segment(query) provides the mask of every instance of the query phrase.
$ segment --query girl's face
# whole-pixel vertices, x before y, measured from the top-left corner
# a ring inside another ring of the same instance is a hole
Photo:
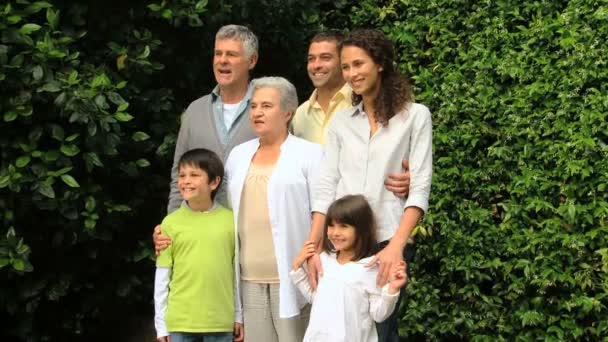
[[[356,230],[352,225],[340,223],[332,221],[327,230],[327,236],[337,252],[354,252],[354,250],[356,239]]]
[[[344,46],[341,51],[341,65],[343,77],[355,93],[364,97],[368,96],[375,98],[379,92],[381,79],[380,74],[382,71],[382,67],[374,62],[372,58],[368,55],[366,51],[356,46]]]

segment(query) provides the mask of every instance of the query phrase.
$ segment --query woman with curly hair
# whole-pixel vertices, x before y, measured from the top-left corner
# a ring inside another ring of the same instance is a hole
[[[404,259],[409,262],[413,254],[413,241],[411,233],[427,209],[432,176],[432,126],[430,112],[425,105],[414,103],[410,83],[395,69],[393,44],[384,34],[376,30],[363,29],[354,31],[344,40],[341,49],[341,65],[343,77],[352,88],[353,108],[336,113],[327,131],[326,142],[318,180],[313,195],[313,222],[309,239],[317,243],[317,251],[321,250],[323,223],[327,209],[334,200],[350,194],[363,194],[370,203],[378,223],[378,251],[367,266],[378,264],[377,286],[381,287],[387,283],[391,271]],[[411,181],[408,198],[402,199],[387,190],[382,183],[387,174],[400,171],[403,159],[409,160]],[[379,341],[398,341],[397,310],[390,317],[378,326]],[[316,286],[315,280],[322,271],[317,255],[309,259],[309,277],[312,287]],[[400,299],[404,292],[402,288]]]

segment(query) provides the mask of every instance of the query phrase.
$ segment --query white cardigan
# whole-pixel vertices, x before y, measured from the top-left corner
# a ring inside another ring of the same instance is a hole
[[[268,207],[274,247],[280,284],[279,294],[280,304],[280,318],[288,318],[298,315],[301,309],[307,302],[291,281],[289,274],[293,260],[308,237],[311,225],[311,198],[313,186],[317,173],[322,154],[321,146],[296,137],[290,134],[280,147],[281,152],[275,168],[269,180],[267,192]],[[251,161],[259,146],[259,139],[253,139],[234,147],[227,160],[225,166],[226,172],[225,177],[228,187],[228,201],[233,210],[235,226],[236,241],[238,241],[238,220],[242,190]],[[238,244],[235,253],[235,277],[237,282],[236,311],[241,313],[239,251]]]

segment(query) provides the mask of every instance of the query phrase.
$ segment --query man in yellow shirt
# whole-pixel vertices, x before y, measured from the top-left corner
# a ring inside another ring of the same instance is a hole
[[[310,98],[298,107],[292,122],[292,127],[294,135],[316,143],[323,144],[327,126],[333,114],[341,110],[352,107],[351,90],[342,77],[340,61],[339,47],[344,36],[338,31],[328,31],[318,33],[311,40],[307,60],[307,72],[315,88]]]
[[[351,89],[342,77],[339,49],[344,36],[338,31],[325,31],[317,33],[311,40],[307,59],[307,72],[315,88],[310,98],[298,107],[291,124],[293,134],[309,141],[323,145],[327,128],[332,117],[335,113],[352,107]],[[401,197],[407,196],[409,189],[409,183],[410,179],[408,161],[404,159],[403,163],[404,173],[389,174],[385,182],[386,189]]]

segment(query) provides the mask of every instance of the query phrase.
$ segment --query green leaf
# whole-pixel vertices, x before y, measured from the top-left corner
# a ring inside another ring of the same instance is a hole
[[[62,127],[58,125],[54,124],[52,124],[51,127],[51,137],[55,139],[55,140],[62,141],[64,140],[65,133]]]
[[[132,139],[137,142],[142,141],[144,141],[150,138],[150,136],[144,132],[138,131],[132,135]]]
[[[61,169],[56,171],[48,171],[47,174],[49,176],[58,177],[72,170],[74,168],[72,167],[65,167]]]
[[[0,189],[5,187],[9,184],[10,178],[10,176],[8,175],[3,175],[5,176],[0,176]]]
[[[20,259],[13,259],[11,262],[12,267],[16,270],[19,271],[24,271],[25,269],[25,264],[24,260]]]
[[[160,10],[162,7],[160,5],[156,4],[149,4],[147,7],[151,10],[156,12]]]
[[[60,85],[58,82],[54,81],[50,81],[42,86],[38,91],[41,92],[52,92],[50,93],[59,92],[61,89]]]
[[[51,185],[43,183],[40,183],[38,190],[40,193],[41,194],[49,198],[55,198],[55,193]]]
[[[94,229],[96,225],[96,221],[91,219],[86,219],[85,222],[85,229],[89,231],[90,231]]]
[[[12,57],[9,65],[16,68],[19,67],[21,67],[24,61],[24,57],[23,54],[18,54],[13,57]]]
[[[78,133],[74,133],[76,134],[73,134],[69,136],[65,139],[66,142],[70,142],[74,140],[79,137],[80,134]]]
[[[41,26],[37,24],[31,23],[27,23],[29,24],[25,24],[21,27],[20,32],[25,35],[28,35],[32,33],[33,32],[40,30]]]
[[[173,11],[169,9],[164,9],[161,14],[162,17],[166,19],[171,19],[173,15]]]
[[[117,109],[117,112],[122,112],[126,110],[129,107],[129,103],[128,102],[124,102],[120,104]]]
[[[64,183],[73,188],[77,188],[81,186],[78,183],[71,175],[67,174],[63,174],[62,176],[61,174],[61,178]]]
[[[86,211],[90,212],[94,211],[94,210],[96,206],[96,202],[94,198],[90,196],[86,198],[85,207]]]
[[[54,161],[58,159],[60,155],[58,150],[51,150],[51,151],[45,152],[42,157],[42,159],[46,162]]]
[[[104,110],[109,108],[109,106],[104,95],[100,94],[95,97],[95,103],[99,109],[104,109]]]
[[[32,69],[32,73],[33,77],[35,80],[39,80],[43,78],[44,72],[41,66],[39,64]]]
[[[117,112],[114,116],[118,121],[125,122],[131,121],[134,117],[127,113],[121,112]]]
[[[142,168],[150,166],[149,160],[141,158],[143,159],[139,159],[136,161],[136,165]]]
[[[10,259],[5,257],[0,257],[0,269],[6,266],[10,263]]]
[[[94,88],[102,87],[106,87],[111,85],[111,82],[107,75],[105,73],[101,73],[95,77],[91,83],[91,86]]]
[[[5,122],[9,122],[14,121],[17,117],[18,116],[17,112],[13,111],[7,111],[6,113],[5,111],[3,118]]]
[[[79,83],[78,76],[78,71],[74,70],[72,70],[69,75],[67,80],[66,80],[68,84],[73,85],[77,84]]]
[[[36,13],[45,8],[51,8],[52,6],[51,4],[45,1],[37,1],[32,4],[28,6],[25,10],[25,12],[29,14],[32,14]]]
[[[122,97],[121,95],[115,92],[108,92],[107,97],[108,95],[109,100],[116,105],[121,105],[127,103],[128,106],[128,104]],[[123,110],[118,110],[121,111]]]
[[[84,155],[84,157],[86,162],[96,166],[101,167],[103,166],[103,164],[96,153],[92,152],[89,152]]]
[[[30,156],[21,156],[16,160],[15,164],[18,168],[22,168],[27,165],[28,165],[31,159]]]
[[[150,53],[150,48],[147,44],[141,54],[136,58],[140,59],[144,59],[148,57],[149,57]]]
[[[108,207],[107,209],[109,213],[113,212],[114,211],[121,212],[125,212],[132,211],[132,208],[126,205],[119,204],[121,205],[113,205]]]
[[[55,98],[54,103],[56,106],[61,107],[65,103],[67,96],[65,92],[63,92]]]
[[[201,0],[197,2],[195,6],[195,10],[198,12],[203,11],[207,5],[208,4],[208,0]]]
[[[53,30],[57,30],[59,23],[59,15],[60,11],[49,8],[48,10],[47,8],[46,18],[49,25]]]
[[[80,152],[80,149],[75,145],[69,144],[71,145],[63,145],[60,147],[60,151],[65,155],[71,157],[75,156],[76,155]]]
[[[12,25],[13,24],[15,24],[21,21],[22,19],[22,17],[18,15],[12,15],[7,18],[7,22]]]

